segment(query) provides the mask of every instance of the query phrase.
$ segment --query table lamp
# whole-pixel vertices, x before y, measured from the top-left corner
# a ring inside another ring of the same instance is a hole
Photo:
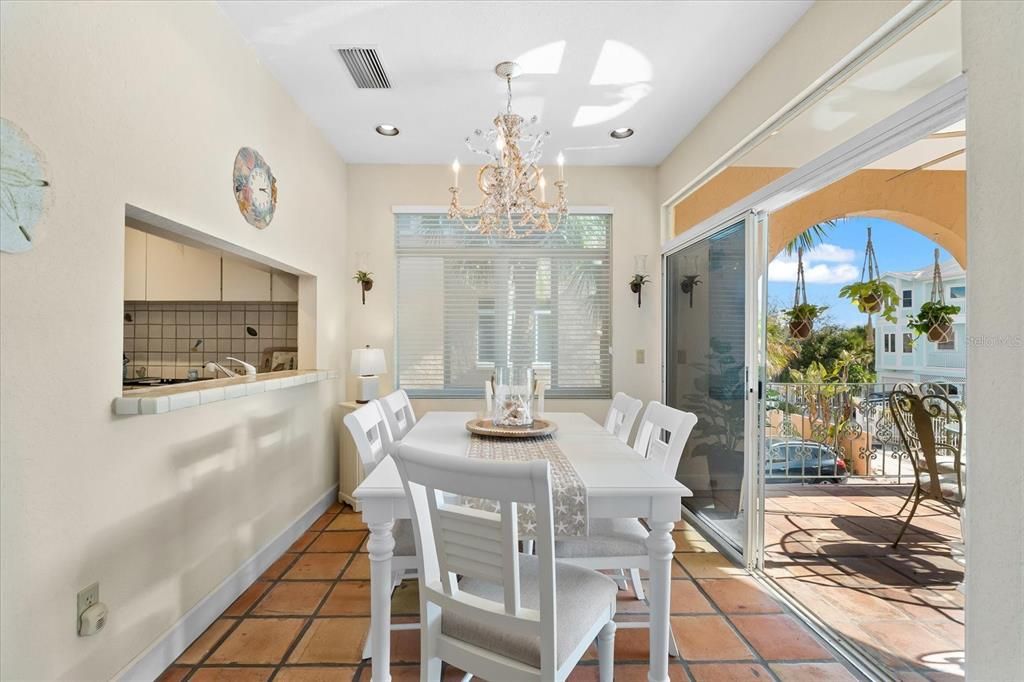
[[[378,397],[379,391],[379,380],[377,375],[387,371],[385,356],[383,349],[367,347],[353,350],[351,356],[351,372],[357,376],[357,382],[356,403],[364,404]]]

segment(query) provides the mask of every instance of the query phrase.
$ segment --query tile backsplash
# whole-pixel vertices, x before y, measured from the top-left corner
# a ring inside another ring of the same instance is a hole
[[[187,379],[189,369],[197,369],[200,377],[211,377],[203,368],[207,362],[213,361],[238,371],[240,365],[225,362],[226,356],[233,356],[256,366],[259,372],[270,371],[270,350],[297,350],[297,303],[188,303],[125,302],[124,307],[124,354],[129,359],[127,376],[132,379],[140,376]]]

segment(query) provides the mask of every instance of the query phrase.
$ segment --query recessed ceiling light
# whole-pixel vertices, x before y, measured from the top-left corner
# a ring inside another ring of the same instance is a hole
[[[634,134],[634,130],[630,128],[626,127],[613,129],[610,133],[610,136],[615,139],[624,139],[630,137]]]
[[[383,136],[397,136],[400,131],[396,126],[387,124],[380,124],[382,125],[377,125],[375,129],[377,133]]]

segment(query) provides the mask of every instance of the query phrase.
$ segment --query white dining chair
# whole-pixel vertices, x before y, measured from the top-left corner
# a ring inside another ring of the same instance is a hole
[[[406,391],[399,389],[379,399],[380,407],[389,428],[392,445],[391,450],[393,451],[397,442],[401,441],[416,423],[416,416]]]
[[[379,401],[375,400],[346,415],[343,420],[352,437],[363,468],[364,476],[369,474],[381,461],[390,454],[393,442]],[[416,557],[414,536],[411,523],[407,520],[400,520],[395,523],[392,531],[395,543],[392,562],[392,589],[400,584],[408,572],[416,570],[418,565]],[[393,630],[415,629],[419,627],[419,623],[392,623],[389,627]],[[368,635],[362,654],[363,658],[369,658],[372,644]]]
[[[639,571],[649,569],[649,557],[646,543],[648,530],[637,517],[616,519],[592,519],[587,537],[558,540],[555,544],[556,557],[560,561],[594,569],[627,571],[637,600],[646,600]],[[686,442],[697,420],[695,415],[651,401],[644,413],[632,448],[639,454],[652,461],[666,474],[674,478]],[[628,623],[620,623],[620,627],[649,627],[649,621],[637,621]],[[679,655],[674,642],[670,637],[670,645],[673,655]]]
[[[442,660],[472,675],[492,680],[565,680],[593,641],[597,640],[601,682],[613,680],[616,591],[615,581],[595,571],[554,561],[550,467],[548,461],[496,462],[437,454],[402,445],[395,459],[411,509],[419,558],[419,584],[421,623],[420,680],[440,680]],[[531,505],[535,511],[537,556],[518,553],[518,505]],[[453,495],[494,501],[496,512],[452,504]]]
[[[618,437],[623,443],[627,443],[638,415],[643,404],[641,400],[633,398],[620,391],[614,396],[605,419],[604,427],[607,432]]]

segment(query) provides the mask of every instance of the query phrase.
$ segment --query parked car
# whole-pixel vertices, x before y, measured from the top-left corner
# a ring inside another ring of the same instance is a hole
[[[814,441],[794,439],[779,441],[770,441],[766,453],[766,483],[844,483],[849,475],[844,459],[827,445]]]

